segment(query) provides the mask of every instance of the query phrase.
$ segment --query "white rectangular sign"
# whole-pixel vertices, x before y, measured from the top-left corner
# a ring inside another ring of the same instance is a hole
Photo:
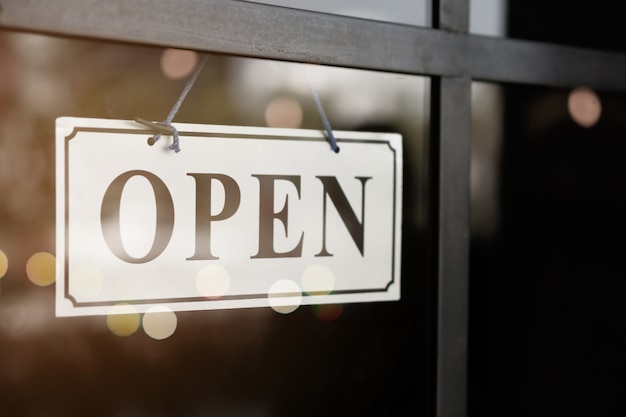
[[[116,304],[132,304],[140,313],[157,304],[176,310],[197,310],[314,304],[399,300],[400,296],[400,274],[402,191],[402,138],[396,134],[334,131],[341,151],[334,154],[321,131],[184,124],[173,124],[179,130],[181,153],[169,151],[170,136],[164,136],[151,147],[147,142],[152,132],[134,121],[73,118],[58,118],[56,130],[57,172],[57,272],[56,311],[58,316],[108,314]]]

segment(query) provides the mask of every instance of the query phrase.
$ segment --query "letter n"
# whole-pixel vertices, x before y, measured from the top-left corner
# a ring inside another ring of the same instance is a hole
[[[329,176],[315,176],[323,183],[323,225],[322,248],[320,252],[314,256],[333,256],[333,254],[329,253],[326,247],[327,229],[327,201],[329,196],[336,209],[342,221],[346,227],[362,256],[364,255],[364,237],[365,215],[365,184],[372,177],[354,177],[361,182],[362,192],[361,220],[360,223],[346,196],[335,177]]]

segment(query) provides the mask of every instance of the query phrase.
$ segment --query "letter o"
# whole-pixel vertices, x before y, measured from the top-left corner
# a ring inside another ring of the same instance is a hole
[[[136,264],[149,262],[159,256],[168,245],[172,235],[174,224],[174,207],[172,197],[165,183],[153,173],[141,170],[133,170],[121,174],[111,182],[104,195],[101,208],[101,224],[104,240],[111,251],[120,259],[126,262]],[[144,257],[136,258],[129,255],[124,247],[121,237],[120,218],[120,208],[122,192],[128,180],[135,176],[142,176],[149,181],[154,193],[156,204],[156,231],[151,249]],[[110,224],[105,226],[108,217]]]

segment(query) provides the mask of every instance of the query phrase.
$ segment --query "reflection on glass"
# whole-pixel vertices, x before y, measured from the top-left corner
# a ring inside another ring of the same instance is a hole
[[[6,255],[1,249],[0,251],[0,278],[2,278],[6,273],[8,269],[8,260]]]
[[[472,82],[472,136],[470,184],[471,188],[471,228],[475,237],[486,238],[493,236],[499,226],[500,206],[499,200],[500,196],[499,184],[500,156],[503,138],[502,126],[503,110],[503,93],[500,86],[488,83]]]
[[[320,305],[316,305],[312,307],[313,312],[316,317],[320,320],[324,322],[332,322],[340,317],[344,309],[343,305],[339,304],[324,304]]]
[[[268,291],[268,300],[272,309],[277,312],[283,314],[288,314],[293,312],[300,307],[302,299],[302,292],[298,284],[291,280],[283,279],[275,282]]]
[[[265,111],[265,119],[267,127],[288,128],[298,128],[301,126],[303,118],[303,111],[301,105],[296,99],[289,97],[276,97],[269,102]]]
[[[165,76],[171,79],[179,79],[188,76],[192,72],[196,65],[198,60],[197,53],[188,50],[168,49],[161,54],[161,68]]]
[[[570,115],[575,122],[584,127],[591,127],[597,123],[601,115],[601,101],[594,91],[585,87],[580,87],[571,91],[569,95],[567,104]]]
[[[331,269],[323,265],[318,264],[312,265],[305,270],[302,277],[302,288],[306,293],[314,295],[325,295],[329,294],[333,291],[335,283],[335,278]]]
[[[144,315],[142,321],[142,325],[144,330],[147,335],[156,340],[161,340],[166,339],[173,335],[177,327],[177,317],[175,313],[165,306],[156,305],[150,308]]]
[[[231,279],[226,269],[219,265],[208,265],[201,268],[196,277],[196,286],[200,295],[213,299],[222,297],[223,295],[227,293],[230,286]]]
[[[32,255],[28,260],[26,266],[26,273],[29,280],[33,283],[39,286],[48,286],[55,282],[56,278],[56,258],[51,254],[47,252],[39,252]]]
[[[140,323],[140,316],[135,307],[128,304],[118,304],[111,308],[110,312],[106,318],[107,327],[115,336],[126,337],[135,333],[139,327]]]

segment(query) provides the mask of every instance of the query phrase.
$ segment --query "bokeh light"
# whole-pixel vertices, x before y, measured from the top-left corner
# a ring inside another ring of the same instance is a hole
[[[320,264],[315,264],[308,267],[304,272],[302,276],[302,287],[304,291],[310,295],[328,295],[334,290],[335,280],[334,274],[330,268]]]
[[[278,97],[273,99],[272,99],[266,108],[265,115],[265,119],[267,127],[286,128],[301,128],[303,117],[303,111],[299,102],[293,98],[287,97]]]
[[[102,272],[96,268],[91,266],[79,266],[72,271],[70,286],[70,292],[74,297],[85,298],[89,298],[94,297],[101,293],[104,281]]]
[[[601,115],[602,110],[600,99],[594,91],[586,87],[580,87],[571,91],[568,100],[568,110],[570,115],[575,122],[581,126],[588,128],[591,127],[597,123]]]
[[[160,340],[166,339],[174,333],[177,327],[177,318],[175,313],[170,308],[161,305],[157,305],[150,308],[143,316],[143,328],[146,334],[153,339]]]
[[[56,260],[55,256],[47,252],[39,252],[32,255],[28,260],[26,264],[26,271],[28,279],[35,284],[39,286],[48,286],[54,283],[56,279]]]
[[[165,76],[171,79],[179,79],[187,76],[192,72],[196,65],[198,60],[198,56],[194,51],[175,49],[166,49],[161,56],[161,68]]]
[[[312,310],[314,315],[320,320],[324,322],[330,322],[336,320],[342,314],[343,310],[343,304],[323,304],[313,306]]]
[[[8,269],[8,259],[4,252],[0,249],[0,278],[2,278],[6,273]]]
[[[228,290],[230,286],[230,277],[226,269],[219,265],[208,265],[200,269],[200,270],[196,276],[196,287],[200,295],[214,299],[223,296]]]
[[[140,316],[135,307],[128,304],[119,304],[112,307],[106,319],[108,329],[116,336],[125,337],[129,336],[135,333],[139,327],[140,323]]]
[[[275,282],[271,287],[268,293],[268,300],[271,307],[273,309],[277,312],[283,314],[288,314],[293,312],[301,305],[302,299],[302,291],[296,282],[284,279]]]

